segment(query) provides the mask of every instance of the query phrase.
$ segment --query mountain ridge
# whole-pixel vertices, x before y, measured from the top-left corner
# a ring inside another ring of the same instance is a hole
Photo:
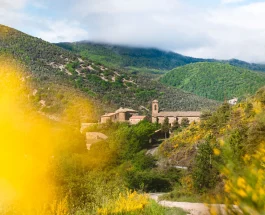
[[[96,61],[99,60],[103,63],[123,67],[139,67],[152,69],[169,70],[173,69],[179,66],[183,66],[187,64],[199,62],[215,62],[228,63],[232,65],[257,71],[265,71],[265,64],[251,63],[244,61],[236,59],[223,60],[213,59],[196,58],[187,56],[168,50],[164,50],[156,48],[150,47],[151,48],[143,47],[131,46],[102,43],[87,41],[81,41],[72,43],[65,42],[55,44],[58,46],[81,54],[82,56],[87,57]],[[110,56],[114,59],[110,59],[109,55]],[[152,62],[149,60],[152,59]]]

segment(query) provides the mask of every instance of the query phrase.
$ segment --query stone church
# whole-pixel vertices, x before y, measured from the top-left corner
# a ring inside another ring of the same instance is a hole
[[[155,99],[152,103],[152,122],[155,123],[157,122],[162,124],[163,123],[165,118],[168,117],[169,121],[170,124],[172,125],[174,121],[178,121],[180,123],[183,118],[188,118],[190,122],[190,123],[195,121],[196,122],[200,120],[200,118],[201,112],[191,111],[178,111],[174,112],[162,111],[160,113],[159,108],[159,102],[156,100]]]

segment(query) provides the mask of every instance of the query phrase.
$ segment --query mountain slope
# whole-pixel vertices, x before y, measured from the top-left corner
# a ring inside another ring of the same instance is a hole
[[[81,99],[89,102],[90,110],[86,110],[80,106],[80,110],[73,108],[77,113],[82,112],[89,119],[98,119],[99,115],[107,111],[123,106],[139,109],[140,106],[150,107],[150,102],[154,99],[159,99],[163,108],[170,110],[174,109],[183,110],[197,110],[210,107],[215,106],[216,102],[187,93],[181,90],[170,87],[166,87],[157,81],[153,80],[147,75],[134,75],[124,70],[109,68],[93,61],[85,59],[74,53],[65,50],[49,43],[4,26],[0,26],[0,50],[1,56],[14,58],[22,64],[26,66],[26,73],[25,77],[30,77],[28,80],[31,86],[31,90],[34,95],[32,99],[37,102],[36,106],[48,114],[60,115],[66,113],[71,116],[75,115],[67,112],[68,103],[76,104],[75,100]],[[45,101],[45,107],[42,106]]]
[[[265,71],[265,65],[261,64],[255,64],[249,63],[235,59],[220,61],[222,60],[209,59],[195,58],[181,55],[173,52],[167,51],[163,51],[158,49],[152,48],[140,48],[117,45],[104,44],[100,43],[86,42],[78,42],[74,43],[58,43],[57,45],[63,48],[79,53],[83,56],[95,61],[100,62],[106,65],[124,68],[124,67],[143,68],[165,70],[170,70],[176,67],[198,62],[217,62],[228,63],[232,65],[253,70],[261,71]]]
[[[183,56],[182,55],[171,52],[162,51],[154,48],[140,48],[130,47],[115,45],[101,44],[86,42],[79,42],[75,43],[60,43],[56,45],[66,49],[73,51],[79,52],[83,56],[87,57],[90,59],[114,66],[126,67],[149,68],[165,70],[172,69],[178,66],[186,65],[186,64],[204,61],[208,61],[206,60]]]
[[[173,86],[198,95],[208,98],[223,101],[225,98],[228,99],[235,97],[242,97],[248,94],[252,94],[256,92],[256,90],[265,85],[265,74],[260,72],[256,72],[226,64],[218,63],[209,63],[199,63],[191,64],[181,67],[179,67],[169,72],[161,78],[161,82],[170,86]]]

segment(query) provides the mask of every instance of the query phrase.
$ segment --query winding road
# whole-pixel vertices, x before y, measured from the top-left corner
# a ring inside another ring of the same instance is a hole
[[[205,204],[201,203],[195,203],[183,202],[165,201],[166,200],[159,201],[159,196],[163,194],[152,193],[150,194],[149,193],[150,197],[151,198],[157,202],[161,205],[165,207],[176,207],[181,208],[189,213],[189,215],[210,215],[209,207]],[[212,204],[211,207],[212,208],[216,211],[218,211],[218,214],[222,215],[226,215],[225,208],[225,206],[220,204]]]

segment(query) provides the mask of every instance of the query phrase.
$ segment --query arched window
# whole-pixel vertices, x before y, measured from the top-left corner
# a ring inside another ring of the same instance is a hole
[[[154,105],[154,109],[156,112],[157,108],[157,105]]]

